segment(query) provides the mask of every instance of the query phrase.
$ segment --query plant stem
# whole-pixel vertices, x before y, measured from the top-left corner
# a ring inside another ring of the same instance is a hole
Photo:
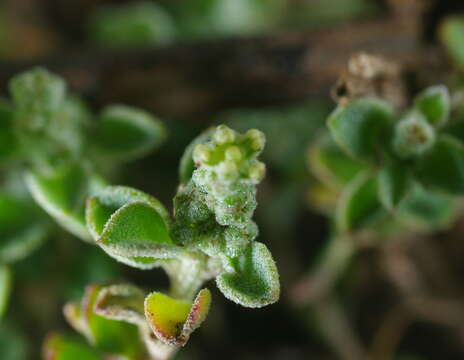
[[[346,360],[360,360],[367,359],[366,353],[360,341],[355,334],[343,310],[333,296],[322,298],[313,303],[312,309],[320,329],[333,351],[337,353],[339,359]]]
[[[323,255],[315,269],[297,283],[292,292],[292,301],[299,305],[303,305],[315,302],[319,299],[323,298],[328,294],[343,271],[345,270],[351,259],[356,253],[358,248],[353,240],[348,236],[337,235],[332,237]]]

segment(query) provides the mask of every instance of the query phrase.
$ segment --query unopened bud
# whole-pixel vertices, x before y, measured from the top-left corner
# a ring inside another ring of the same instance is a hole
[[[264,177],[266,172],[266,168],[264,163],[258,161],[250,167],[249,172],[249,178],[252,180],[257,183],[261,181]]]
[[[213,136],[215,142],[219,144],[223,144],[230,143],[234,142],[235,138],[235,132],[231,129],[225,125],[219,125],[216,129]]]
[[[199,144],[195,146],[193,153],[193,159],[195,163],[204,163],[209,161],[211,157],[211,151],[206,145],[202,144]]]
[[[218,174],[221,178],[226,179],[233,179],[237,177],[238,173],[238,168],[236,164],[234,162],[230,161],[223,161],[218,167]]]
[[[265,143],[265,135],[260,131],[256,129],[251,129],[246,132],[246,136],[250,139],[251,143],[251,146],[254,151],[261,151],[264,149]]]
[[[406,158],[420,155],[431,148],[435,141],[435,133],[434,129],[420,113],[411,113],[396,125],[393,143],[394,150],[401,157]]]
[[[227,148],[225,152],[225,158],[228,160],[236,162],[240,161],[242,158],[242,153],[239,147],[234,145]]]

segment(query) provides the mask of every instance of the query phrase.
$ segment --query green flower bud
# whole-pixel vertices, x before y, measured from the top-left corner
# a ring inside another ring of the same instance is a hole
[[[225,159],[228,160],[236,162],[240,162],[238,161],[242,160],[242,153],[239,147],[234,145],[235,146],[230,146],[225,152]]]
[[[256,129],[251,129],[246,132],[245,136],[249,139],[250,139],[252,149],[258,152],[263,150],[265,145],[265,135],[260,131]]]
[[[265,163],[258,161],[250,167],[249,172],[249,178],[253,181],[257,183],[258,183],[264,178],[266,171]]]
[[[216,129],[213,135],[213,138],[216,143],[219,144],[233,143],[235,139],[235,132],[231,129],[225,125],[219,125]]]
[[[225,161],[220,164],[219,165],[217,171],[218,175],[223,179],[228,180],[232,180],[237,178],[239,174],[238,168],[236,164],[232,161]]]
[[[194,148],[193,155],[193,159],[195,163],[203,163],[208,162],[211,158],[211,151],[208,146],[207,146],[203,144],[199,144]]]
[[[398,155],[404,158],[408,158],[422,155],[434,145],[436,136],[433,128],[420,113],[413,112],[400,121],[396,126],[393,141],[393,148]]]

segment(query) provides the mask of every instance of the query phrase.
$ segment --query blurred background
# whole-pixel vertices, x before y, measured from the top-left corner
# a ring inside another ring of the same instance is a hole
[[[337,315],[313,306],[307,296],[307,277],[326,247],[330,225],[326,216],[331,200],[318,191],[318,178],[308,167],[308,148],[323,135],[326,117],[341,98],[353,95],[347,62],[360,51],[384,57],[398,68],[397,77],[401,90],[397,107],[404,107],[419,88],[442,82],[459,92],[464,64],[464,24],[457,21],[457,32],[450,35],[442,29],[451,16],[464,15],[464,2],[453,0],[132,0],[0,0],[0,94],[7,97],[7,84],[13,75],[39,64],[67,79],[71,92],[80,94],[94,110],[113,102],[141,107],[161,118],[169,128],[169,140],[155,153],[128,165],[114,176],[114,182],[142,189],[169,205],[176,191],[179,160],[186,145],[210,124],[225,123],[239,131],[257,127],[265,133],[268,140],[263,158],[268,167],[268,176],[260,187],[256,220],[260,229],[259,240],[269,245],[281,274],[282,300],[277,304],[258,310],[242,308],[223,298],[212,283],[213,305],[207,320],[176,359],[357,359],[350,354],[340,355],[340,348],[350,350],[348,333],[355,334],[371,359],[464,359],[464,254],[462,204],[457,204],[441,219],[433,212],[429,218],[442,222],[431,231],[408,232],[398,241],[380,246],[366,246],[351,262],[337,282],[336,291],[351,328],[340,325]],[[42,340],[52,330],[72,331],[63,319],[62,304],[81,295],[86,284],[103,280],[127,280],[149,290],[165,288],[168,279],[161,270],[141,271],[117,263],[98,249],[78,240],[56,227],[37,250],[13,264],[14,286],[9,308],[0,325],[0,359],[5,360],[39,359]],[[428,297],[414,298],[415,288],[403,284],[419,277]],[[325,341],[327,328],[338,337],[340,344]],[[0,167],[0,181],[4,181],[4,169]]]

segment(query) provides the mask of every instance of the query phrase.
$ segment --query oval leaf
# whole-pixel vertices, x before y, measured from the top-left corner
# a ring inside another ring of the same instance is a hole
[[[377,182],[370,172],[366,171],[361,173],[353,179],[351,183],[346,186],[338,202],[336,212],[336,224],[339,231],[343,232],[356,230],[371,223],[381,214],[382,206],[378,198]]]
[[[451,107],[450,102],[450,96],[447,88],[443,85],[436,85],[438,86],[433,86],[426,89],[416,96],[414,103],[414,105],[425,117],[429,123],[436,127],[444,125],[448,119]]]
[[[378,99],[372,98],[361,98],[350,103],[345,107],[340,106],[328,117],[328,126],[335,141],[351,156],[362,159],[372,159],[381,148],[386,146],[386,141],[389,137],[388,135],[391,131],[391,126],[393,118],[393,110],[390,105]]]
[[[327,184],[328,183],[334,187],[339,188],[347,183],[360,171],[365,167],[363,164],[347,156],[333,140],[328,137],[325,137],[319,141],[310,149],[309,156],[309,165],[314,175],[322,182]]]
[[[81,309],[82,318],[87,330],[85,334],[89,336],[89,341],[99,349],[108,353],[118,354],[130,356],[134,356],[143,352],[144,350],[139,334],[138,328],[134,325],[126,322],[113,320],[108,319],[99,315],[94,311],[98,295],[103,286],[98,284],[94,284],[86,287],[85,294],[82,300],[82,311]]]
[[[392,211],[404,200],[411,190],[412,184],[412,178],[406,168],[400,165],[394,165],[383,168],[378,175],[378,196],[381,203],[387,210]]]
[[[244,254],[237,258],[231,260],[233,269],[220,275],[216,279],[217,285],[226,298],[243,306],[253,308],[262,307],[274,303],[279,299],[280,293],[280,289],[279,278],[276,266],[271,254],[264,244],[257,242],[252,242]]]
[[[76,236],[91,243],[92,239],[85,224],[85,199],[103,186],[103,182],[98,178],[90,175],[83,169],[77,166],[57,169],[54,173],[47,175],[42,175],[35,172],[29,172],[26,177],[26,183],[30,192],[37,203],[64,228]]]
[[[156,118],[144,111],[134,108],[122,105],[113,105],[106,108],[102,114],[97,128],[92,136],[96,141],[95,145],[98,152],[106,158],[110,158],[113,160],[130,160],[145,155],[160,145],[166,137],[166,130],[163,124]]]
[[[97,314],[109,319],[114,320],[125,321],[137,325],[143,324],[145,320],[144,315],[144,305],[145,293],[140,289],[130,284],[115,284],[117,285],[106,286],[99,291],[94,310]]]
[[[183,346],[188,340],[192,332],[199,327],[206,317],[210,307],[211,299],[211,292],[207,289],[202,289],[198,294],[192,304],[182,301],[173,299],[168,296],[158,292],[154,292],[147,296],[145,300],[145,315],[155,335],[162,341],[167,344],[178,346]]]
[[[446,193],[459,195],[464,193],[464,145],[453,137],[449,136],[441,136],[438,140],[433,149],[420,159],[417,172],[419,180],[425,185],[431,186]]]

